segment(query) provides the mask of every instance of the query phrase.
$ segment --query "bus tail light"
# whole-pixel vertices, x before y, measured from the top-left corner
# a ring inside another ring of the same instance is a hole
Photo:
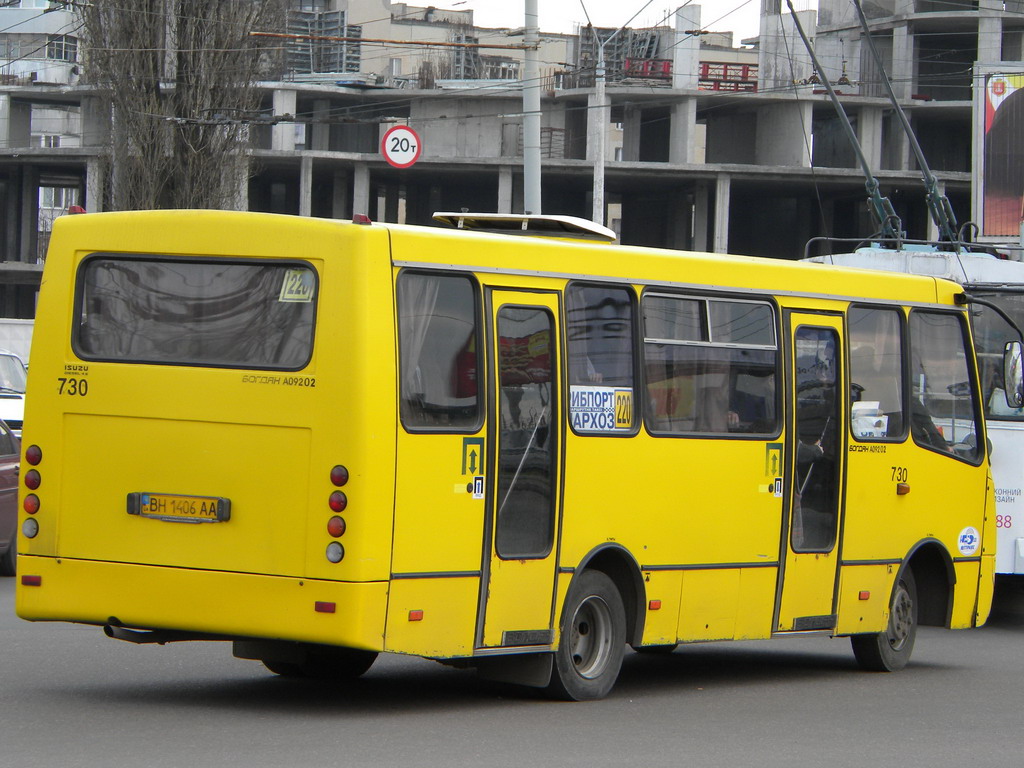
[[[29,494],[24,498],[23,505],[24,511],[31,515],[33,515],[37,513],[40,507],[40,499],[34,494]]]
[[[347,529],[347,524],[344,518],[339,514],[335,514],[328,520],[326,528],[329,535],[336,539],[344,535]],[[348,502],[346,494],[338,489],[329,494],[328,507],[335,513],[343,512],[347,507]],[[345,558],[345,549],[341,543],[336,540],[328,544],[325,555],[329,562],[337,564]],[[334,486],[339,487],[346,485],[349,479],[348,469],[343,465],[337,464],[330,471],[330,481]]]
[[[30,445],[26,450],[25,455],[26,460],[31,466],[36,466],[42,461],[42,453],[41,448],[37,445]]]
[[[343,492],[339,491],[334,491],[329,498],[329,506],[334,512],[343,512],[347,506],[347,498]]]
[[[42,581],[42,577],[39,575],[22,575],[20,582],[22,586],[41,586]]]
[[[26,538],[30,539],[34,538],[38,535],[39,529],[38,521],[34,518],[28,518],[23,522],[22,529],[22,533]]]
[[[41,478],[40,474],[35,468],[27,472],[24,478],[25,486],[32,491],[38,489],[41,483]]]
[[[330,535],[335,538],[341,537],[346,532],[346,524],[344,519],[339,516],[333,516],[328,522],[327,528]]]

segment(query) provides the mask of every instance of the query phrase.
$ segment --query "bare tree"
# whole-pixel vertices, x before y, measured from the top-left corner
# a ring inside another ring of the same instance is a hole
[[[116,210],[156,208],[234,208],[248,176],[248,130],[261,100],[257,80],[274,75],[280,59],[250,32],[282,30],[285,0],[134,0],[94,0],[79,7],[83,20],[84,81],[104,89],[109,95],[111,127],[108,151],[109,207]]]

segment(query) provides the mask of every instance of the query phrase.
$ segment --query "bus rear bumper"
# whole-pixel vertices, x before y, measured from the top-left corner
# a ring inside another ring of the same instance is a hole
[[[190,634],[266,638],[337,645],[382,651],[389,582],[339,582],[279,576],[198,570],[25,555],[19,555],[15,610],[20,617],[32,621],[61,621],[149,630],[170,630]]]

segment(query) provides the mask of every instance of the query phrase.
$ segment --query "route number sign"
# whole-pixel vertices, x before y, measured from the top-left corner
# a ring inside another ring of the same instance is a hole
[[[406,168],[412,166],[420,155],[422,147],[420,138],[412,128],[400,125],[390,128],[384,135],[381,142],[381,152],[388,163],[392,166],[398,168]]]

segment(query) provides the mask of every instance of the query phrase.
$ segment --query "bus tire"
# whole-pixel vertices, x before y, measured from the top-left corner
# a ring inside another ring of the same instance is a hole
[[[678,648],[678,644],[658,644],[660,645],[633,646],[634,651],[639,654],[646,655],[667,655],[671,654]]]
[[[625,650],[625,613],[623,601],[614,583],[606,574],[595,570],[585,570],[571,583],[563,608],[559,646],[554,655],[554,667],[547,691],[552,697],[572,701],[600,699],[609,693],[617,678]]]
[[[906,666],[912,653],[917,631],[917,602],[916,585],[911,571],[907,568],[900,577],[893,595],[887,627],[885,631],[875,634],[857,635],[851,636],[852,647],[858,664],[865,670],[890,672],[899,670]]]
[[[268,670],[282,677],[311,679],[336,682],[356,679],[368,670],[377,658],[377,652],[354,649],[336,648],[338,649],[309,649],[301,662],[284,661],[265,659],[261,661]]]

